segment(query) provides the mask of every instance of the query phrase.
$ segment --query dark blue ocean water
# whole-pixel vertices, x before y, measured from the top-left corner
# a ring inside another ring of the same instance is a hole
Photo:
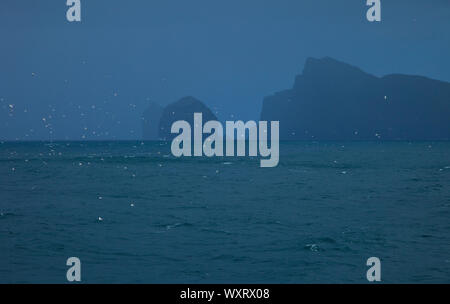
[[[86,283],[335,283],[366,283],[366,259],[374,255],[382,260],[382,282],[450,282],[450,142],[299,142],[281,143],[280,164],[275,168],[259,168],[259,158],[175,158],[170,155],[170,144],[156,142],[75,142],[37,143],[0,143],[0,282],[37,283],[66,283],[66,259],[73,256],[81,258],[82,281]]]

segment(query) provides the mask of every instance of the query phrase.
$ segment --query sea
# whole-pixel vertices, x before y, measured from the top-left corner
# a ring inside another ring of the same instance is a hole
[[[381,283],[450,283],[450,142],[311,142],[280,142],[280,163],[275,168],[260,168],[260,157],[172,157],[169,142],[134,141],[62,142],[0,142],[0,283],[67,283],[68,257],[78,257],[81,263],[81,281],[85,283],[367,283],[368,259],[375,256],[381,261]]]

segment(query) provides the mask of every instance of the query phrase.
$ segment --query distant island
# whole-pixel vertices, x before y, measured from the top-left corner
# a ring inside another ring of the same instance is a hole
[[[297,76],[292,89],[279,92],[264,99],[260,120],[280,120],[280,139],[289,140],[444,140],[450,139],[450,83],[430,79],[425,77],[396,74],[384,76],[380,78],[369,74],[356,67],[327,57],[321,59],[307,58],[302,75]]]
[[[143,124],[143,140],[155,140],[159,139],[159,124],[163,111],[163,107],[155,102],[151,102],[143,114],[142,118]]]
[[[194,125],[193,118],[195,113],[202,113],[204,122],[212,120],[217,120],[217,118],[209,108],[202,102],[191,96],[186,96],[175,102],[168,105],[164,108],[155,103],[151,103],[144,113],[142,118],[143,120],[143,130],[144,140],[171,140],[178,134],[171,134],[171,127],[173,122],[180,120],[184,120],[188,122],[192,125]]]
[[[292,89],[281,91],[263,99],[260,121],[280,121],[280,140],[450,140],[450,83],[419,76],[396,74],[379,77],[369,74],[354,66],[336,60],[329,57],[320,59],[308,58],[304,66],[303,73],[296,77]],[[151,103],[143,115],[143,134],[145,140],[170,140],[175,136],[170,133],[172,122],[179,120],[185,120],[192,124],[194,112],[203,113],[203,122],[218,119],[211,110],[202,102],[189,95],[163,108],[155,103]]]

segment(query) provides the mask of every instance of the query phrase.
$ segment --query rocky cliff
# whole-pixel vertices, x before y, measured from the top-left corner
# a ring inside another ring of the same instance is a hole
[[[296,77],[293,88],[265,97],[260,120],[280,120],[280,138],[291,140],[438,140],[450,139],[450,83],[429,79],[425,77],[395,74],[382,77],[373,76],[354,66],[327,57],[322,59],[308,58],[302,74]]]

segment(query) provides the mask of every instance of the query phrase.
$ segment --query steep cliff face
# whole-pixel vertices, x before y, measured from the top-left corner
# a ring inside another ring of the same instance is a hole
[[[158,103],[151,102],[148,107],[143,114],[142,118],[143,134],[143,140],[159,140],[159,122],[162,115],[163,109]]]
[[[393,140],[423,139],[436,140],[450,138],[450,83],[433,80],[424,77],[403,75],[388,75],[380,78],[366,73],[356,67],[326,57],[322,59],[309,58],[306,62],[302,75],[297,76],[292,89],[279,92],[264,99],[261,120],[280,120],[280,138],[296,140],[374,140],[378,139]]]

